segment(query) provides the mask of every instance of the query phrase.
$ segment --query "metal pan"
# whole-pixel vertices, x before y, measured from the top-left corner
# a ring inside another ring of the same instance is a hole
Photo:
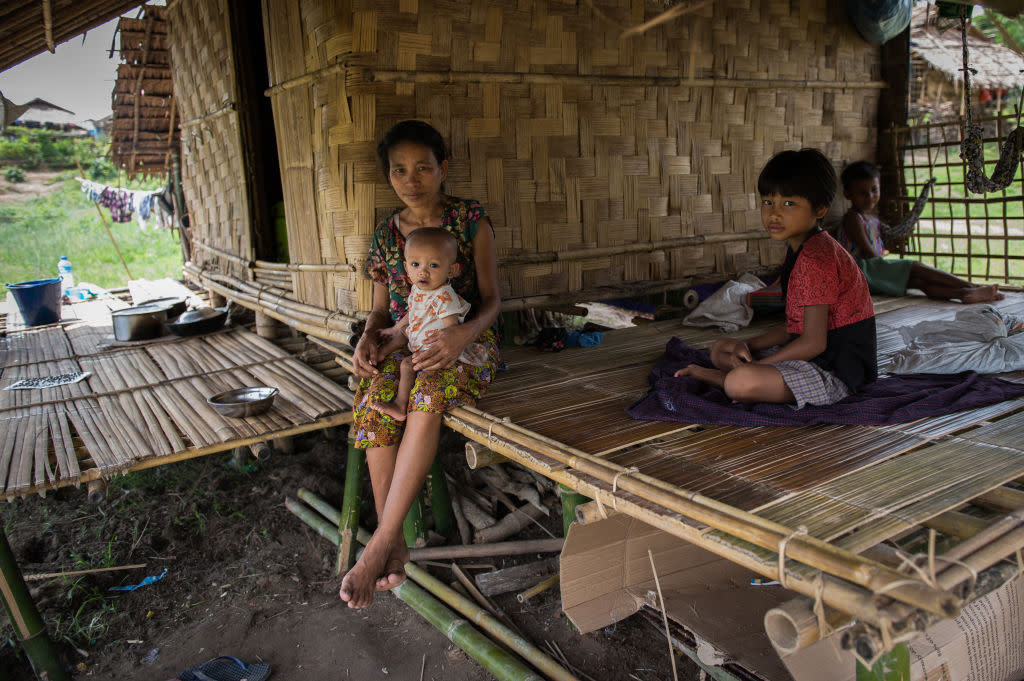
[[[187,311],[172,321],[163,324],[170,332],[180,336],[191,336],[211,332],[223,327],[227,314],[227,309],[213,308],[206,307]]]

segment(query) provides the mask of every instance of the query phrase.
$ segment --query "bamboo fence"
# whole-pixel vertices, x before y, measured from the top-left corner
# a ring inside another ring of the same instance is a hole
[[[0,431],[0,499],[82,482],[348,422],[350,415],[351,393],[266,339],[238,327],[196,337],[102,347],[101,341],[112,342],[109,313],[104,302],[75,304],[74,308],[92,306],[105,312],[93,319],[12,331],[0,342],[0,378],[5,386],[24,378],[38,378],[82,371],[92,373],[85,381],[43,390],[0,390],[0,419],[6,424]],[[205,399],[221,391],[266,384],[281,389],[270,412],[241,419],[223,417],[210,408]]]
[[[1020,245],[1024,236],[1024,189],[1019,168],[1016,180],[1002,191],[979,195],[968,193],[964,185],[967,164],[959,157],[962,119],[956,119],[897,127],[884,133],[883,142],[893,147],[893,157],[901,160],[898,174],[902,181],[903,194],[882,207],[894,223],[933,175],[938,180],[932,192],[932,198],[904,252],[908,256],[970,280],[1006,283],[1019,286],[1024,282],[1024,252]],[[987,155],[986,172],[991,172],[997,151],[1020,122],[1016,112],[1007,110],[1001,115],[984,118],[978,122],[983,126]]]

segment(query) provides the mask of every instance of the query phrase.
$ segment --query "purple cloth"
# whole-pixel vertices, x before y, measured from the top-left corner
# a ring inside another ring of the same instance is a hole
[[[797,411],[788,405],[760,403],[742,404],[731,401],[722,390],[688,377],[676,378],[671,374],[691,363],[711,367],[709,351],[691,348],[678,338],[672,338],[667,345],[665,354],[653,368],[649,377],[652,388],[644,397],[629,408],[628,413],[635,419],[673,421],[707,425],[784,426],[821,424],[878,425],[902,423],[988,405],[1024,395],[1024,385],[968,372],[957,374],[912,374],[884,377],[866,385],[858,392],[830,406],[807,406]]]

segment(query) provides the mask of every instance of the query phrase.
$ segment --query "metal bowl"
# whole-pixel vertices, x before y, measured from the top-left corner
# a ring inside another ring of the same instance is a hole
[[[269,410],[276,396],[279,392],[278,388],[265,386],[254,387],[237,389],[223,392],[208,398],[207,403],[223,416],[240,418],[261,414]]]
[[[180,336],[192,336],[217,330],[223,326],[227,315],[227,309],[205,307],[186,311],[172,321],[167,322],[164,326],[173,333]]]

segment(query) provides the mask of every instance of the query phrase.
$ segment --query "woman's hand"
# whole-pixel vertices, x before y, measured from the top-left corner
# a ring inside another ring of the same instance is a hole
[[[421,350],[412,355],[413,366],[416,371],[430,371],[449,368],[455,363],[463,351],[474,339],[471,334],[473,330],[463,323],[440,330]]]
[[[360,378],[371,378],[378,373],[376,366],[379,360],[378,353],[378,332],[371,329],[363,333],[353,352],[353,373]]]

